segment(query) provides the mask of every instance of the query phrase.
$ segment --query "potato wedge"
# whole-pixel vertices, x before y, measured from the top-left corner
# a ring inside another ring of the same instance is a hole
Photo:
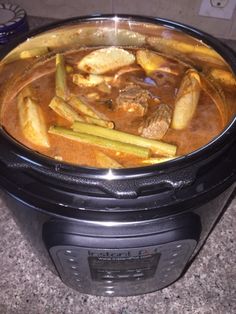
[[[177,130],[181,130],[186,128],[193,117],[196,110],[200,95],[201,89],[200,77],[197,71],[191,69],[188,70],[183,78],[176,98],[171,127]]]
[[[25,50],[20,51],[18,52],[12,53],[6,56],[3,61],[3,64],[7,64],[20,59],[27,59],[35,57],[40,57],[38,56],[46,55],[49,51],[48,47],[44,47],[46,46],[42,47],[36,47]]]
[[[77,73],[73,75],[72,78],[73,83],[81,87],[94,87],[104,82],[105,80],[103,76],[94,74],[90,74],[85,76],[81,74]]]
[[[131,65],[135,60],[135,56],[131,53],[123,49],[115,47],[110,47],[108,48],[104,48],[93,51],[84,57],[77,65],[79,69],[85,72],[93,74],[102,74],[110,71],[115,70],[123,66]]]
[[[96,151],[95,154],[96,162],[98,167],[103,168],[110,168],[114,169],[114,168],[118,169],[119,168],[123,168],[123,166],[114,159],[110,157],[104,153],[100,151]]]
[[[141,49],[143,50],[138,50],[136,54],[137,63],[143,68],[147,75],[150,75],[152,72],[157,71],[178,75],[178,73],[175,69],[171,69],[171,67],[167,65],[169,64],[169,60],[163,56],[159,55],[156,53],[149,50]]]
[[[224,87],[224,88],[231,89],[236,87],[236,79],[235,74],[234,76],[232,72],[226,70],[214,68],[215,69],[211,69],[208,74],[210,79],[212,79],[214,80]]]
[[[84,115],[86,116],[83,116],[84,120],[88,123],[100,126],[111,129],[114,129],[114,122],[101,119],[100,118],[98,119],[88,116]]]
[[[46,148],[50,147],[48,136],[47,137],[46,125],[42,111],[38,104],[32,99],[29,97],[30,93],[29,89],[25,89],[19,94],[17,98],[17,107],[19,115],[20,124],[23,134],[28,141],[38,146],[46,147]]]
[[[156,157],[157,158],[153,157],[146,159],[142,160],[142,163],[146,165],[152,165],[161,163],[172,160],[180,156],[176,156],[174,157],[158,157],[160,158]]]

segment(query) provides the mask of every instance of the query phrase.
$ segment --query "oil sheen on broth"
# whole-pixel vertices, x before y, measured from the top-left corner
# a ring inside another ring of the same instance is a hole
[[[233,114],[226,106],[235,95],[235,78],[227,65],[219,58],[219,64],[211,59],[212,63],[197,61],[198,67],[184,52],[172,53],[168,53],[168,45],[160,43],[160,52],[156,48],[154,39],[150,38],[150,44],[143,47],[118,47],[112,46],[92,47],[47,51],[42,55],[12,61],[2,65],[2,72],[11,82],[5,90],[1,112],[1,123],[7,132],[18,141],[31,149],[60,161],[86,166],[105,168],[123,168],[144,166],[159,163],[192,152],[207,144],[221,132]],[[209,57],[218,55],[209,49]],[[184,42],[187,46],[193,44],[184,38]],[[5,83],[1,78],[1,89]],[[195,63],[199,56],[197,49]],[[226,77],[222,82],[222,72]],[[204,68],[204,62],[209,64]]]

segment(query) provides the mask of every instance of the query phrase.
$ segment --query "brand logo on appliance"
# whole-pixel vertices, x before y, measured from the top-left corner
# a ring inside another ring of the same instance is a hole
[[[153,249],[143,249],[131,251],[121,251],[117,252],[113,251],[104,251],[100,252],[94,251],[88,251],[88,256],[91,257],[96,257],[102,259],[135,259],[149,257],[154,254],[157,253],[157,248]]]

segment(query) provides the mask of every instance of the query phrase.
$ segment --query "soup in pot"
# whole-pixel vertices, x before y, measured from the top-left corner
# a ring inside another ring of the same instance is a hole
[[[93,26],[81,25],[52,31],[35,37],[15,49],[1,63],[1,89],[5,91],[2,96],[1,123],[5,130],[20,143],[42,154],[60,161],[85,166],[101,168],[122,168],[137,167],[160,163],[192,152],[205,145],[218,136],[235,113],[233,100],[236,96],[236,80],[228,65],[213,49],[185,34],[162,26],[146,25],[146,28],[135,24],[132,30],[126,29],[126,25],[121,23],[120,30],[113,35],[107,25]]]

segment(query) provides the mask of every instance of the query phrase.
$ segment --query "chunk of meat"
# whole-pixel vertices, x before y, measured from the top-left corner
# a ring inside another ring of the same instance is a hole
[[[116,100],[116,108],[114,109],[121,109],[128,112],[133,113],[138,116],[144,116],[147,111],[148,105],[148,101],[151,97],[150,93],[146,90],[137,85],[128,85],[124,90],[120,91],[120,93]]]
[[[172,113],[172,109],[169,105],[165,104],[159,104],[157,110],[152,113],[143,123],[140,127],[139,130],[140,134],[144,137],[154,139],[162,139],[166,133],[170,125],[171,121]]]

